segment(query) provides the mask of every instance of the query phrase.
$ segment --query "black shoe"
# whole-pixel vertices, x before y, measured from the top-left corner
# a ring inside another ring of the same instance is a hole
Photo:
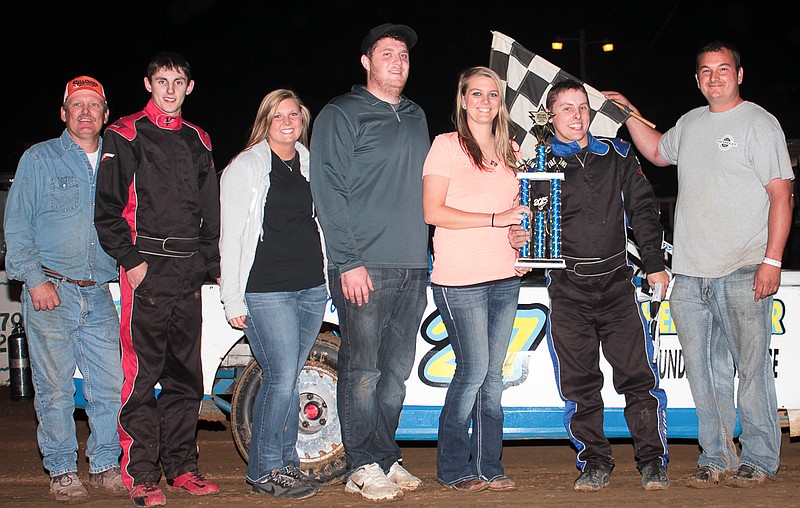
[[[661,459],[653,459],[639,465],[638,469],[642,476],[642,487],[646,490],[650,491],[655,490],[666,490],[670,485],[670,481]]]
[[[757,487],[763,485],[768,477],[768,475],[746,464],[742,464],[738,469],[735,474],[727,478],[725,482],[725,486],[745,488]]]
[[[301,482],[305,483],[311,487],[316,491],[319,491],[322,487],[322,483],[305,470],[295,466],[286,466],[280,470],[280,473]]]
[[[273,470],[265,479],[252,485],[252,492],[259,494],[263,494],[281,498],[285,498],[302,499],[310,497],[316,494],[316,490],[304,482],[295,479],[280,472],[280,470]]]
[[[591,492],[598,491],[607,486],[610,481],[611,470],[593,465],[587,465],[576,480],[574,481],[573,488],[576,491],[582,491]]]

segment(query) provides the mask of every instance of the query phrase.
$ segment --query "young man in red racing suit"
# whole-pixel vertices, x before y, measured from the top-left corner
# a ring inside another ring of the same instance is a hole
[[[122,451],[122,477],[136,506],[153,506],[167,503],[158,485],[162,468],[170,488],[200,495],[216,493],[218,486],[205,480],[197,469],[196,422],[203,390],[200,350],[201,320],[201,287],[206,274],[219,278],[219,197],[209,135],[181,118],[181,105],[194,86],[188,63],[180,54],[160,53],[150,63],[143,83],[152,96],[143,111],[120,119],[108,127],[98,175],[95,224],[102,247],[116,260],[120,268],[122,365],[124,376],[119,424]],[[162,390],[156,399],[153,387],[159,382]]]

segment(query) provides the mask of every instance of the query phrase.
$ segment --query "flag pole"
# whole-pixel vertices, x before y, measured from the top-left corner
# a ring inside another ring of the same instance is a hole
[[[631,110],[629,106],[623,104],[615,100],[611,100],[611,102],[632,117],[638,120],[648,126],[652,129],[656,129],[656,125],[643,117],[639,114]]]

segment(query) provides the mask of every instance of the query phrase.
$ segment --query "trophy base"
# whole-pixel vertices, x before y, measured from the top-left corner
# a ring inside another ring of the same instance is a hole
[[[549,181],[547,180],[564,180],[566,175],[562,172],[536,171],[521,171],[516,173],[517,179],[522,180]]]
[[[515,263],[515,267],[522,268],[551,268],[562,269],[566,267],[566,262],[562,259],[547,259],[543,258],[539,259],[533,258],[518,258]]]

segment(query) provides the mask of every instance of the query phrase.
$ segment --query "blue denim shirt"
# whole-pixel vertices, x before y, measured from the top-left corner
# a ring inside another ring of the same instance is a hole
[[[22,281],[30,289],[49,280],[42,270],[43,266],[75,280],[93,280],[101,284],[117,278],[116,263],[100,246],[94,224],[95,188],[96,176],[83,149],[75,143],[66,128],[61,136],[32,146],[21,157],[7,200],[4,223],[7,248],[6,269],[9,277]]]

